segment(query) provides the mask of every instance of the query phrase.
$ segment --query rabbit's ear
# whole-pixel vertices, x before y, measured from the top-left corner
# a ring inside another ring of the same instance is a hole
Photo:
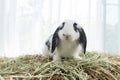
[[[86,53],[87,40],[87,38],[85,33],[82,27],[80,28],[78,28],[79,34],[80,32],[79,42],[82,46],[84,54]]]
[[[59,42],[59,35],[58,34],[61,29],[62,31],[63,25],[62,27],[58,27],[55,31],[53,35],[52,41],[52,45],[51,52],[52,54],[55,50],[55,49],[57,46]]]

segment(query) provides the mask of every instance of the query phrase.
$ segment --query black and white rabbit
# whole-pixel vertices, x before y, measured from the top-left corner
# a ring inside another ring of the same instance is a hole
[[[49,53],[47,54],[51,54],[49,55],[53,54],[53,59],[54,61],[59,60],[63,57],[65,58],[67,57],[71,57],[81,59],[80,55],[79,57],[80,51],[84,53],[84,55],[86,51],[87,41],[86,35],[82,27],[77,23],[71,20],[67,20],[65,21],[56,29],[54,33],[46,42],[46,46]]]

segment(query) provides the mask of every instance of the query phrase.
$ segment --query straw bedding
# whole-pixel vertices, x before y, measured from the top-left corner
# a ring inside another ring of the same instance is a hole
[[[36,80],[120,80],[120,56],[107,55],[94,52],[87,52],[84,56],[84,54],[79,55],[83,58],[81,60],[73,59],[72,58],[66,59],[59,61],[53,61],[48,58],[50,57],[44,57],[41,55],[26,55],[15,58],[11,58],[1,57],[0,60],[0,80]]]

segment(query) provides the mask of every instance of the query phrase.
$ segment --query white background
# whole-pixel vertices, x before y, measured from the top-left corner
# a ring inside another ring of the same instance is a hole
[[[119,37],[120,31],[120,1],[118,0],[0,0],[0,56],[2,56],[15,57],[20,55],[31,54],[42,53],[41,50],[45,40],[53,33],[56,28],[60,23],[66,19],[70,19],[74,20],[80,24],[84,29],[86,33],[88,41],[87,50],[88,51],[93,51],[111,53],[119,54],[120,52],[120,35]]]

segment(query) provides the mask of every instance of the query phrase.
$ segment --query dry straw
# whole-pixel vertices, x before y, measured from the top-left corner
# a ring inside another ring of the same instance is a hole
[[[54,62],[50,60],[49,59],[48,57],[46,58],[40,55],[28,55],[22,56],[15,58],[0,58],[0,80],[10,80],[10,76],[19,76],[17,77],[13,77],[13,80],[120,80],[120,56],[105,55],[96,53],[94,52],[87,52],[84,56],[84,54],[79,55],[83,58],[81,60],[73,59],[74,58],[65,59],[61,61],[56,61]],[[39,76],[37,77],[30,77],[32,76]],[[18,77],[21,76],[23,77]],[[25,77],[26,75],[26,79]]]

